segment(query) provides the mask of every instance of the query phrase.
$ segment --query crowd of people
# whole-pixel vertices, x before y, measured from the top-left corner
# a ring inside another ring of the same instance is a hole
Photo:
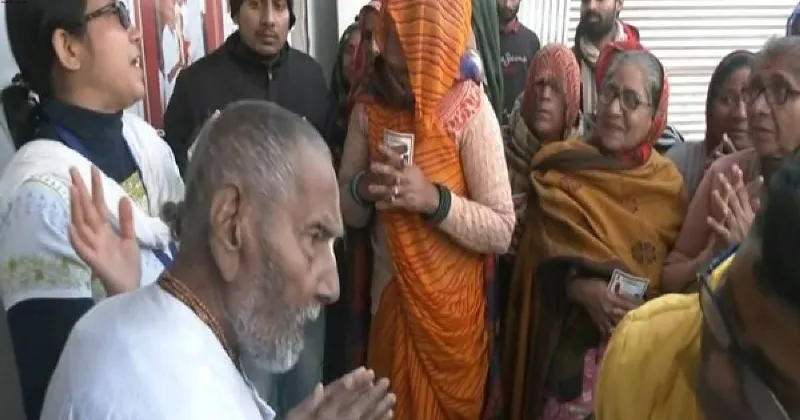
[[[140,34],[123,2],[115,0],[29,0],[5,3],[8,40],[20,73],[2,93],[0,120],[16,150],[0,178],[0,294],[7,316],[28,420],[274,419],[469,420],[800,419],[800,266],[795,255],[800,248],[800,68],[799,7],[788,20],[786,36],[767,40],[761,51],[731,51],[711,74],[706,105],[706,134],[703,142],[681,142],[680,127],[668,126],[669,75],[659,59],[644,46],[637,29],[620,18],[623,0],[583,0],[574,46],[545,45],[516,18],[521,0],[371,0],[344,32],[329,85],[315,59],[289,46],[286,38],[296,19],[292,0],[228,0],[237,29],[220,48],[179,72],[164,117],[164,137],[137,116],[123,112],[145,95]]]

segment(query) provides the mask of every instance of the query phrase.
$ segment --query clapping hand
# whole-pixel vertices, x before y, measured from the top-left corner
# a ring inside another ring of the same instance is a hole
[[[333,383],[325,387],[318,385],[311,396],[288,414],[287,420],[383,420],[392,418],[395,396],[389,392],[389,381],[384,378],[374,384],[374,372],[362,367],[344,376]]]
[[[102,176],[97,168],[92,165],[91,172],[91,194],[87,189],[82,177],[76,168],[70,168],[70,175],[72,184],[69,188],[71,212],[71,219],[68,229],[70,242],[80,258],[92,269],[92,275],[99,278],[109,296],[136,289],[139,285],[141,268],[139,246],[135,236],[132,203],[127,197],[119,201],[119,214],[120,234],[116,233],[109,222],[103,189]]]
[[[419,167],[406,164],[404,157],[387,146],[381,146],[379,150],[383,158],[371,164],[370,171],[378,176],[383,182],[368,185],[369,194],[377,198],[376,208],[380,210],[390,210],[401,209],[422,214],[434,214],[439,206],[439,192],[435,185],[428,180]]]
[[[709,215],[707,222],[715,234],[714,242],[718,249],[740,243],[745,238],[760,204],[758,195],[763,183],[763,178],[759,177],[745,186],[743,172],[736,164],[732,169],[733,175],[729,180],[724,174],[719,174],[720,188],[712,191],[712,204],[717,207],[717,214],[721,216],[721,221]]]
[[[723,134],[722,140],[719,145],[715,147],[713,151],[706,161],[705,169],[708,169],[714,161],[726,155],[732,154],[737,152],[737,148],[727,135],[728,134]]]

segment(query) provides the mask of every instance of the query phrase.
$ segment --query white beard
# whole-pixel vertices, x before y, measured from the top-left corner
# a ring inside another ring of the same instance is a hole
[[[263,296],[258,293],[250,293],[245,301],[240,303],[233,319],[233,325],[234,333],[237,338],[241,356],[253,364],[255,368],[272,373],[283,373],[289,370],[297,363],[304,346],[304,325],[317,319],[321,310],[320,305],[316,304],[301,310],[283,314],[279,319],[267,320],[257,315],[262,304],[263,300],[259,301]],[[266,321],[271,325],[263,325]]]

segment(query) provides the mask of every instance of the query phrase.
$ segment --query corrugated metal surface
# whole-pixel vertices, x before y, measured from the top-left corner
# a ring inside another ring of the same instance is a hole
[[[539,37],[543,46],[549,43],[564,43],[566,38],[567,33],[568,13],[570,9],[570,5],[568,0],[524,0],[521,3],[518,15],[520,21],[536,33]]]
[[[702,140],[705,127],[705,103],[708,81],[713,70],[723,56],[735,49],[758,50],[771,36],[783,36],[787,19],[798,0],[629,0],[624,3],[622,18],[627,22],[639,28],[643,44],[661,59],[669,74],[671,89],[670,95],[669,122],[681,131],[688,140]],[[567,43],[572,45],[580,13],[581,0],[569,0],[567,32]]]

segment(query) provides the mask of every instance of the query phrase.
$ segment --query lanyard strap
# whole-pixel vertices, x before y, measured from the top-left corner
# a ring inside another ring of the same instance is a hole
[[[67,146],[80,154],[89,161],[93,161],[88,150],[84,145],[84,144],[78,137],[78,136],[71,131],[58,124],[52,124],[55,130],[59,137],[64,143]]]
[[[170,253],[169,255],[161,249],[153,249],[152,252],[159,260],[161,262],[165,269],[169,269],[172,263],[177,252],[177,245],[174,241],[170,241],[168,246]]]
[[[71,131],[57,124],[52,124],[56,132],[65,145],[82,155],[85,158],[91,162],[92,160],[88,151],[81,140]],[[171,240],[168,246],[170,253],[169,255],[161,249],[153,249],[152,252],[159,260],[165,268],[169,268],[177,252],[177,244]],[[133,153],[128,145],[128,151],[133,159]],[[138,165],[136,165],[136,170],[141,174]],[[136,163],[134,158],[134,165]]]

